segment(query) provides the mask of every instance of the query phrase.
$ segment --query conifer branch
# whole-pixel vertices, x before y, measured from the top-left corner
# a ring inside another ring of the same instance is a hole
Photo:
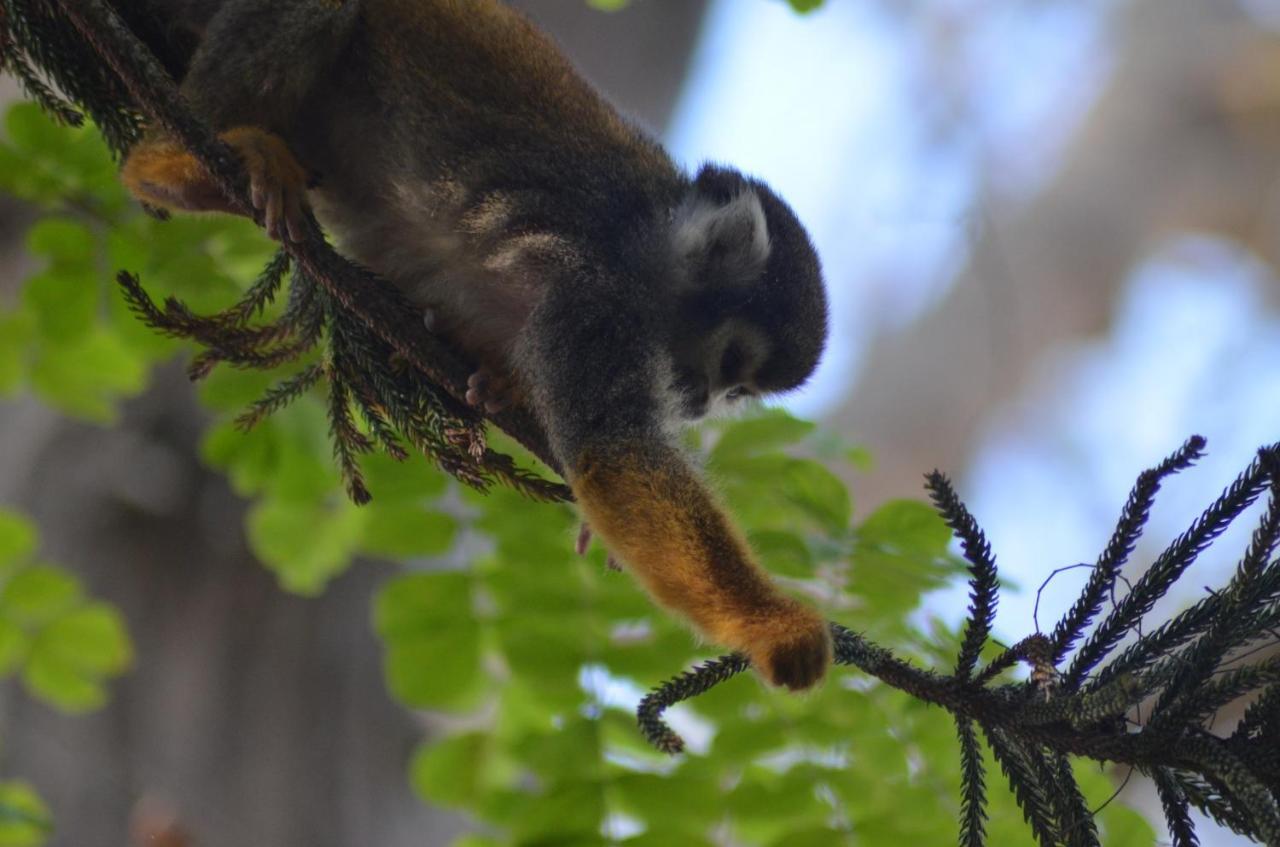
[[[1243,648],[1280,643],[1280,561],[1275,555],[1280,528],[1280,452],[1269,446],[1153,563],[1088,636],[1072,667],[1103,667],[1096,675],[1080,671],[1074,685],[1057,687],[1056,649],[1074,642],[1101,608],[1096,598],[1116,595],[1120,566],[1146,524],[1158,481],[1199,457],[1204,441],[1194,437],[1177,453],[1141,476],[1094,574],[1056,631],[1058,639],[1036,632],[1018,642],[977,673],[963,661],[948,675],[918,668],[844,627],[832,623],[836,663],[851,665],[893,687],[952,712],[961,744],[961,845],[983,844],[985,791],[975,726],[983,733],[1041,847],[1098,845],[1098,831],[1072,772],[1071,756],[1134,767],[1155,778],[1176,845],[1196,845],[1191,807],[1240,832],[1269,844],[1280,844],[1280,659]],[[1119,635],[1134,629],[1201,552],[1270,485],[1273,497],[1228,585],[1120,650]],[[973,597],[962,656],[967,656],[989,629],[997,575],[985,538],[945,478],[935,473],[928,484],[939,511],[959,537],[969,559]],[[729,656],[697,667],[651,693],[640,705],[641,730],[662,750],[679,751],[682,742],[661,720],[662,710],[744,671],[749,665],[741,656]],[[1216,711],[1247,696],[1257,697],[1229,738],[1209,735],[1203,724]],[[1019,661],[1033,668],[1028,681],[997,684],[998,675]]]

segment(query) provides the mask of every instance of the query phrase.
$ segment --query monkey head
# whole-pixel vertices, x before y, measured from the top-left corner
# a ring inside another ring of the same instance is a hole
[[[809,237],[792,210],[766,184],[727,167],[704,165],[671,216],[671,242],[674,266],[673,314],[668,324],[673,390],[678,398],[679,417],[688,422],[732,408],[743,400],[797,388],[814,372],[827,337],[827,302],[818,258]]]

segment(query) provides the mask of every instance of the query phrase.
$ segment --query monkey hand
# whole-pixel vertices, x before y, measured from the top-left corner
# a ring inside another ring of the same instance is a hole
[[[726,628],[738,630],[729,641],[738,643],[756,669],[770,684],[794,690],[803,690],[811,687],[821,680],[832,660],[832,644],[829,625],[816,611],[801,603],[781,596],[778,606],[744,621],[730,623]]]
[[[258,213],[269,236],[276,240],[301,241],[304,236],[307,205],[306,192],[309,180],[308,172],[295,158],[285,143],[279,136],[251,126],[241,126],[223,133],[221,139],[234,148],[243,161],[249,179],[250,197],[254,210]]]
[[[305,193],[309,175],[279,136],[254,126],[240,126],[219,135],[242,159],[248,175],[252,206],[271,237],[281,241],[286,235],[293,241],[301,240],[305,231],[306,209]],[[122,180],[139,199],[156,206],[176,210],[239,212],[200,163],[177,142],[164,136],[153,136],[143,140],[131,151],[122,168]]]

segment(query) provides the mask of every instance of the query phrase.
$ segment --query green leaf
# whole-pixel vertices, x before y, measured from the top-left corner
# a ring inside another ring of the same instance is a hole
[[[801,508],[830,534],[839,534],[847,528],[851,517],[852,505],[847,489],[841,480],[819,463],[807,460],[799,460],[789,463],[785,476],[778,482],[787,498]]]
[[[345,499],[331,504],[268,498],[260,501],[251,509],[248,518],[248,535],[251,548],[257,557],[275,573],[283,586],[289,590],[304,595],[317,595],[328,582],[346,569],[358,547],[365,523],[365,513]]]
[[[419,795],[429,802],[448,807],[466,807],[475,803],[483,790],[482,775],[492,741],[488,735],[481,733],[463,733],[432,744],[420,747],[410,766],[410,782]]]
[[[518,844],[552,847],[607,844],[599,834],[606,812],[604,785],[597,780],[584,780],[570,777],[549,785],[519,817],[515,829]]]
[[[91,331],[97,319],[100,302],[100,290],[96,272],[92,268],[80,269],[59,269],[55,268],[29,277],[24,290],[24,302],[30,314],[35,316],[38,331],[47,343],[57,345],[76,342]]]
[[[625,810],[645,820],[659,821],[664,825],[693,830],[708,826],[724,815],[720,793],[715,783],[678,772],[670,774],[628,773],[616,777],[612,784],[613,795]]]
[[[44,623],[65,612],[82,597],[79,582],[63,570],[48,565],[39,565],[22,569],[8,580],[0,591],[0,614],[21,624],[30,626]]]
[[[33,641],[23,673],[24,681],[34,694],[69,712],[79,712],[99,708],[106,700],[104,680],[123,672],[132,661],[132,647],[118,612],[104,604],[93,603],[67,614],[42,629]]]
[[[825,0],[788,0],[792,8],[797,12],[801,14],[807,14],[819,8],[824,4]]]
[[[804,541],[797,534],[776,530],[760,530],[748,533],[749,543],[769,572],[780,576],[803,577],[810,577],[814,575],[813,557]]]
[[[0,781],[0,847],[34,847],[43,843],[53,830],[48,808],[30,786],[20,781]]]
[[[438,469],[421,460],[396,461],[384,453],[375,453],[362,458],[361,465],[368,486],[375,498],[375,503],[420,503],[436,499],[448,489],[448,477]]]
[[[17,669],[18,665],[25,657],[28,646],[28,639],[22,628],[15,623],[0,617],[0,676],[7,676]]]
[[[414,505],[393,503],[388,505],[376,500],[366,508],[367,515],[361,548],[366,554],[397,558],[440,555],[452,546],[458,528],[456,519],[444,513],[424,510]]]
[[[451,847],[503,847],[503,843],[495,839],[472,834],[468,834],[460,837],[451,843]]]
[[[691,832],[669,828],[664,823],[656,828],[651,828],[641,835],[626,840],[621,843],[629,847],[670,847],[670,845],[680,845],[680,847],[715,847],[715,842],[710,841],[703,835]]]
[[[794,418],[779,409],[758,416],[734,422],[726,427],[710,453],[709,462],[713,467],[752,455],[775,450],[798,442],[809,436],[816,428],[815,424]]]
[[[0,571],[25,561],[34,553],[36,544],[36,529],[30,521],[15,513],[0,510]]]
[[[870,515],[858,528],[858,538],[862,543],[900,552],[939,557],[946,555],[951,537],[951,532],[939,515],[927,503],[911,500],[894,500],[886,503]]]
[[[0,396],[11,393],[21,386],[25,378],[28,365],[29,346],[36,330],[36,317],[24,309],[0,315]]]
[[[59,618],[42,629],[39,634],[39,649],[57,655],[66,664],[92,676],[108,676],[120,674],[131,665],[133,650],[122,618],[118,611],[104,603],[96,602],[87,604]]]
[[[41,345],[36,349],[30,372],[31,384],[44,400],[67,414],[102,423],[112,422],[116,413],[115,404],[120,398],[136,394],[144,387],[147,375],[145,363],[126,347],[117,335],[100,327],[73,342]]]
[[[850,842],[848,836],[827,827],[815,826],[799,830],[791,831],[771,842],[768,847],[829,847]],[[868,840],[867,843],[884,843]]]
[[[482,688],[484,674],[481,666],[480,628],[473,615],[470,577],[459,573],[408,574],[389,583],[379,592],[375,602],[374,621],[376,630],[385,643],[384,670],[392,695],[406,705],[419,708],[462,709],[474,704]]]

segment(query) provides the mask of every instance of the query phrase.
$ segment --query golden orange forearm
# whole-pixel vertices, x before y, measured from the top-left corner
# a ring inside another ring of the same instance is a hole
[[[586,520],[659,602],[685,616],[712,641],[746,653],[771,682],[794,688],[805,688],[820,679],[830,658],[830,640],[825,622],[811,608],[782,594],[756,564],[744,540],[686,462],[676,454],[622,448],[580,461],[571,481]]]
[[[644,468],[636,457],[614,453],[608,460],[585,463],[584,470],[572,482],[586,520],[661,603],[685,614],[700,629],[715,640],[726,641],[725,624],[754,609],[769,605],[777,599],[776,592],[752,561],[745,544],[691,473],[677,464]]]

